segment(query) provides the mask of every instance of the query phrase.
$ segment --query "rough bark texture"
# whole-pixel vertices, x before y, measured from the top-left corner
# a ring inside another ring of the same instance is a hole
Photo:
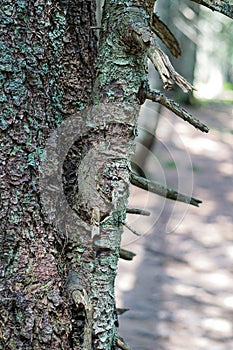
[[[128,349],[117,333],[117,316],[114,294],[114,284],[120,252],[120,244],[126,213],[129,183],[131,178],[130,157],[134,150],[138,111],[148,92],[144,82],[147,57],[151,58],[160,75],[165,87],[169,88],[176,84],[186,91],[193,87],[173,69],[167,56],[158,47],[151,20],[153,2],[105,0],[96,74],[94,65],[96,56],[96,37],[91,27],[95,25],[93,1],[63,0],[44,1],[16,0],[13,7],[11,1],[3,0],[1,4],[2,30],[0,68],[0,77],[3,90],[1,97],[1,214],[3,218],[1,222],[1,316],[0,349],[57,349],[112,350],[117,347]],[[165,41],[171,38],[169,30],[162,25],[161,33]],[[95,105],[90,108],[92,91]],[[54,129],[52,133],[46,142],[49,132]],[[89,108],[79,112],[89,104]]]
[[[1,186],[1,287],[0,298],[1,316],[0,349],[72,349],[73,327],[71,306],[66,298],[64,278],[66,274],[61,254],[61,247],[58,243],[56,229],[46,221],[40,202],[38,167],[49,131],[58,125],[68,116],[87,104],[92,90],[96,52],[96,38],[90,26],[95,24],[94,9],[92,1],[37,1],[21,0],[11,1],[3,0],[0,5],[1,33],[0,77],[1,83]]]

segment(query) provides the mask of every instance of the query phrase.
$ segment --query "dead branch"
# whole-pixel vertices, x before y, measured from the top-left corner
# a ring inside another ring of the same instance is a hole
[[[146,179],[131,172],[130,183],[140,188],[145,190],[159,195],[172,200],[175,200],[193,205],[199,208],[199,204],[203,202],[195,198],[184,195],[171,188],[168,188],[164,186],[157,182]]]
[[[173,112],[178,116],[192,125],[196,128],[202,131],[208,133],[209,129],[206,125],[202,123],[197,119],[195,118],[185,110],[176,102],[173,100],[168,98],[158,90],[151,90],[153,91],[148,91],[146,95],[146,98],[152,101],[157,102],[161,104]]]
[[[202,5],[212,10],[223,14],[229,17],[229,18],[233,18],[233,5],[230,4],[229,1],[225,0],[190,0],[192,1]]]

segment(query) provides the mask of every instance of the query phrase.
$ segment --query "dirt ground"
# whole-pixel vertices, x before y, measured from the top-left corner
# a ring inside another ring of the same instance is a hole
[[[203,134],[163,108],[157,132],[157,142],[153,149],[149,152],[144,170],[147,177],[176,188],[181,192],[195,197],[203,201],[199,208],[167,200],[163,198],[132,187],[129,206],[149,210],[152,214],[148,217],[128,215],[127,222],[143,236],[139,238],[126,229],[123,238],[123,247],[138,254],[133,262],[121,261],[119,268],[119,275],[116,285],[118,306],[131,309],[120,317],[120,333],[134,350],[233,350],[233,181],[233,105],[210,104],[191,111],[210,127],[210,134]],[[149,124],[151,116],[148,109],[148,119],[144,125],[145,130],[150,130]]]

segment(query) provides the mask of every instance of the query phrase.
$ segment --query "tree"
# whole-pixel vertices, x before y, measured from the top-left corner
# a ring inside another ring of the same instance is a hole
[[[148,56],[157,69],[166,89],[176,84],[186,91],[191,90],[192,86],[174,70],[168,58],[159,47],[156,40],[156,34],[163,40],[174,55],[179,55],[179,46],[173,35],[153,12],[154,1],[120,1],[106,0],[98,49],[95,22],[95,5],[93,1],[56,0],[44,1],[16,0],[13,5],[9,0],[2,0],[1,5],[1,43],[0,76],[2,88],[1,101],[1,274],[1,316],[0,349],[130,349],[117,333],[117,313],[114,297],[114,284],[119,256],[130,259],[133,255],[119,248],[127,211],[128,186],[129,182],[165,196],[198,205],[200,201],[177,193],[133,174],[130,167],[130,157],[133,152],[138,112],[141,104],[148,98],[169,108],[182,118],[207,133],[208,128],[159,91],[150,91],[145,76],[146,60]],[[232,6],[226,1],[194,1],[232,17]],[[130,210],[134,213],[146,214],[139,210]]]

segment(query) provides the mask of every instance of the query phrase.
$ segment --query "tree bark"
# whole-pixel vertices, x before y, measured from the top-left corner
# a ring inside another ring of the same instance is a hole
[[[152,11],[153,1],[124,1],[106,0],[100,37],[97,64],[96,60],[95,9],[93,1],[73,0],[69,1],[57,0],[46,1],[16,0],[13,7],[9,0],[3,0],[1,4],[2,28],[0,75],[3,91],[1,98],[1,156],[1,255],[1,316],[0,349],[71,349],[98,350],[129,349],[117,332],[117,314],[114,295],[114,283],[117,271],[117,262],[121,254],[120,243],[127,210],[127,201],[131,176],[130,158],[134,151],[134,142],[140,105],[151,93],[145,80],[147,57],[151,59],[161,77],[165,88],[171,88],[175,83],[185,91],[191,90],[192,86],[174,70],[168,58],[157,45]],[[177,44],[165,26],[159,22],[161,36],[172,52],[176,52]],[[176,104],[173,111],[184,116],[184,112]],[[162,100],[173,106],[173,102],[162,96]],[[178,198],[185,198],[176,192],[171,192]],[[189,199],[198,204],[197,199]]]
[[[1,188],[1,246],[1,282],[0,303],[1,307],[0,324],[0,349],[72,349],[75,342],[75,323],[73,305],[66,296],[65,283],[67,274],[63,257],[63,246],[55,226],[49,223],[43,210],[39,193],[39,162],[43,158],[45,143],[50,131],[55,128],[64,120],[90,102],[90,95],[93,87],[94,67],[97,52],[95,32],[89,27],[95,25],[95,9],[92,1],[32,1],[28,0],[14,1],[3,0],[0,5],[1,27],[1,48],[0,69],[1,89]]]

